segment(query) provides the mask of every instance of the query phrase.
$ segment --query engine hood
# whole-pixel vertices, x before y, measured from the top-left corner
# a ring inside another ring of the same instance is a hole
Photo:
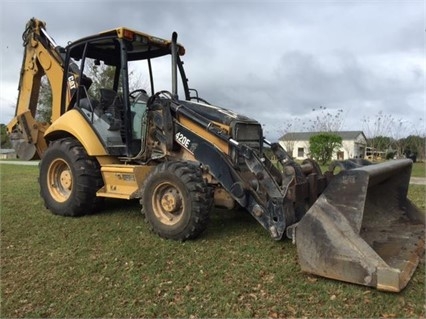
[[[256,120],[240,114],[234,112],[228,109],[213,105],[198,102],[188,101],[179,101],[180,104],[195,112],[208,119],[212,121],[224,124],[230,126],[234,122],[241,122],[251,124],[260,124]]]

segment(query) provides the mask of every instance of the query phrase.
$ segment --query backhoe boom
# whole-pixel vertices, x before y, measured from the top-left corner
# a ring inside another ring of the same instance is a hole
[[[60,48],[55,43],[45,30],[45,23],[39,20],[33,18],[27,24],[22,37],[23,39],[24,52],[18,89],[19,92],[15,112],[15,116],[7,126],[8,133],[11,134],[11,142],[16,151],[19,158],[26,160],[42,155],[47,146],[43,136],[50,123],[41,122],[37,120],[38,104],[42,78],[45,74],[47,78],[51,88],[52,97],[51,106],[44,106],[52,109],[51,119],[53,121],[61,116],[61,96],[63,84],[64,62],[59,52]]]

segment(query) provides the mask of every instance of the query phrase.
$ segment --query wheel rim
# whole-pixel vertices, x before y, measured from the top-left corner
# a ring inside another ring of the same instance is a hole
[[[154,213],[158,220],[162,223],[166,225],[174,225],[178,223],[182,218],[184,214],[185,204],[181,193],[179,189],[174,185],[170,183],[165,182],[158,185],[155,189],[152,198],[152,205]]]
[[[64,202],[70,197],[72,190],[73,181],[72,174],[71,170],[69,166],[64,160],[60,159],[55,159],[49,167],[47,176],[48,182],[48,188],[51,195],[57,202]]]

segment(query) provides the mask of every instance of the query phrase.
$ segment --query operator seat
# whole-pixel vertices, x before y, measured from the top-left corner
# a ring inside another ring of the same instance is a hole
[[[104,88],[100,88],[100,101],[98,105],[95,110],[101,113],[101,117],[110,125],[109,130],[113,131],[115,130],[119,130],[121,127],[123,115],[123,103],[121,97],[113,90]]]

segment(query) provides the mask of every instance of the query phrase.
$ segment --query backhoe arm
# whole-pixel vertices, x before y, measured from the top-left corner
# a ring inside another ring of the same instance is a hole
[[[37,107],[42,77],[46,75],[51,86],[52,98],[52,108],[51,120],[53,121],[61,115],[61,96],[64,67],[64,63],[57,46],[53,40],[45,31],[45,23],[33,18],[27,24],[23,36],[24,53],[18,89],[19,91],[15,112],[15,116],[7,126],[8,133],[11,139],[11,143],[17,152],[18,157],[25,160],[29,160],[37,156],[41,156],[47,146],[43,136],[44,131],[48,128],[49,123],[43,123],[36,120],[37,112]]]

